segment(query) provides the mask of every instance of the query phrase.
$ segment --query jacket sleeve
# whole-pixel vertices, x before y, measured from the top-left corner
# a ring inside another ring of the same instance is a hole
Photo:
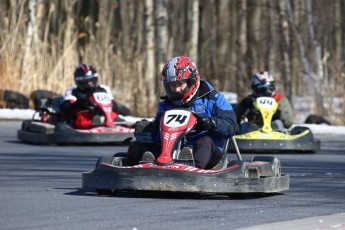
[[[88,96],[86,95],[81,94],[76,91],[75,88],[71,88],[66,92],[64,96],[63,101],[60,106],[60,110],[62,113],[66,118],[66,119],[70,119],[72,118],[74,114],[73,113],[78,109],[86,107],[86,106],[88,103]]]
[[[214,126],[212,130],[212,131],[225,137],[225,138],[229,138],[236,134],[236,126],[237,128],[236,119],[236,115],[232,107],[229,102],[225,99],[224,95],[220,93],[217,93],[216,98],[216,102],[213,109],[214,113],[214,115],[210,118],[213,120]]]
[[[292,107],[289,101],[286,97],[283,97],[279,102],[280,115],[280,119],[281,119],[283,123],[285,128],[287,128],[291,127],[294,121],[294,116]]]
[[[243,116],[248,113],[249,110],[253,108],[253,102],[255,99],[252,95],[248,95],[248,96],[244,98],[235,106],[234,110],[236,114],[237,120],[238,125],[240,123]]]
[[[153,122],[151,131],[151,135],[153,142],[158,143],[162,142],[161,141],[160,136],[160,122],[163,112],[164,114],[165,107],[164,102],[160,102],[158,108],[158,110],[156,114],[155,118]]]

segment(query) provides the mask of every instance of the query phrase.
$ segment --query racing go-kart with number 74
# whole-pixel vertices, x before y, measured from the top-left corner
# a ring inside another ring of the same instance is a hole
[[[249,162],[243,160],[239,151],[237,151],[237,159],[228,159],[227,148],[230,139],[224,140],[223,158],[214,168],[208,169],[195,168],[193,159],[180,159],[181,147],[186,136],[193,130],[198,120],[198,116],[189,110],[183,109],[173,109],[165,112],[161,118],[160,125],[162,144],[160,155],[153,161],[146,162],[142,161],[135,165],[128,165],[128,156],[126,152],[120,152],[108,157],[101,157],[97,162],[94,170],[82,174],[82,187],[85,189],[93,189],[100,194],[111,194],[118,191],[147,191],[178,192],[210,194],[222,194],[229,195],[233,194],[262,193],[279,193],[289,189],[289,176],[282,173],[280,160],[275,157],[269,156],[256,156]],[[137,122],[136,126],[135,137],[136,141],[143,143],[152,144],[150,137],[150,128],[151,122],[143,120]]]

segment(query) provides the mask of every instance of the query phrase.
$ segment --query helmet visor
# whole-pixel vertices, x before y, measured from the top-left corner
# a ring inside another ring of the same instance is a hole
[[[77,77],[76,79],[76,83],[78,88],[83,91],[91,91],[95,89],[97,87],[98,79],[98,78],[93,76],[91,77]]]
[[[258,95],[263,96],[272,96],[275,89],[274,83],[272,82],[263,84],[257,85],[256,85],[252,88],[254,88],[254,92]]]
[[[182,100],[184,95],[190,88],[188,82],[190,82],[189,79],[186,79],[177,81],[170,82],[164,81],[163,83],[165,90],[166,93],[169,98],[174,101],[178,101]]]

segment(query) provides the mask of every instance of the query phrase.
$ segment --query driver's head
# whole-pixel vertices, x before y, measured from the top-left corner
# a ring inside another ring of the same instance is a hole
[[[83,92],[86,93],[93,93],[97,87],[98,85],[98,74],[96,70],[93,66],[86,64],[81,64],[75,69],[74,74],[74,79],[78,89]]]
[[[256,96],[268,96],[270,97],[274,95],[275,93],[275,83],[273,77],[270,73],[266,71],[261,71],[263,72],[256,73],[252,78],[251,89],[252,89]]]
[[[179,56],[173,58],[167,62],[163,68],[162,73],[162,80],[166,94],[175,104],[186,106],[192,99],[196,94],[199,88],[200,84],[200,77],[197,67],[193,61],[189,57],[183,56]]]

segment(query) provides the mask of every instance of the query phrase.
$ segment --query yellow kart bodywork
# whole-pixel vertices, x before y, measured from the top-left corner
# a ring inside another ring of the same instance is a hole
[[[278,131],[273,130],[271,124],[272,118],[278,108],[278,104],[273,98],[269,97],[260,97],[255,100],[254,105],[261,115],[262,121],[262,126],[257,130],[234,136],[237,143],[239,150],[244,151],[253,151],[257,152],[264,151],[280,151],[291,150],[305,152],[314,152],[320,149],[320,140],[315,139],[309,128],[297,126],[294,129],[289,131],[285,130],[284,132]],[[232,151],[235,149],[234,144],[229,146],[229,150]]]

